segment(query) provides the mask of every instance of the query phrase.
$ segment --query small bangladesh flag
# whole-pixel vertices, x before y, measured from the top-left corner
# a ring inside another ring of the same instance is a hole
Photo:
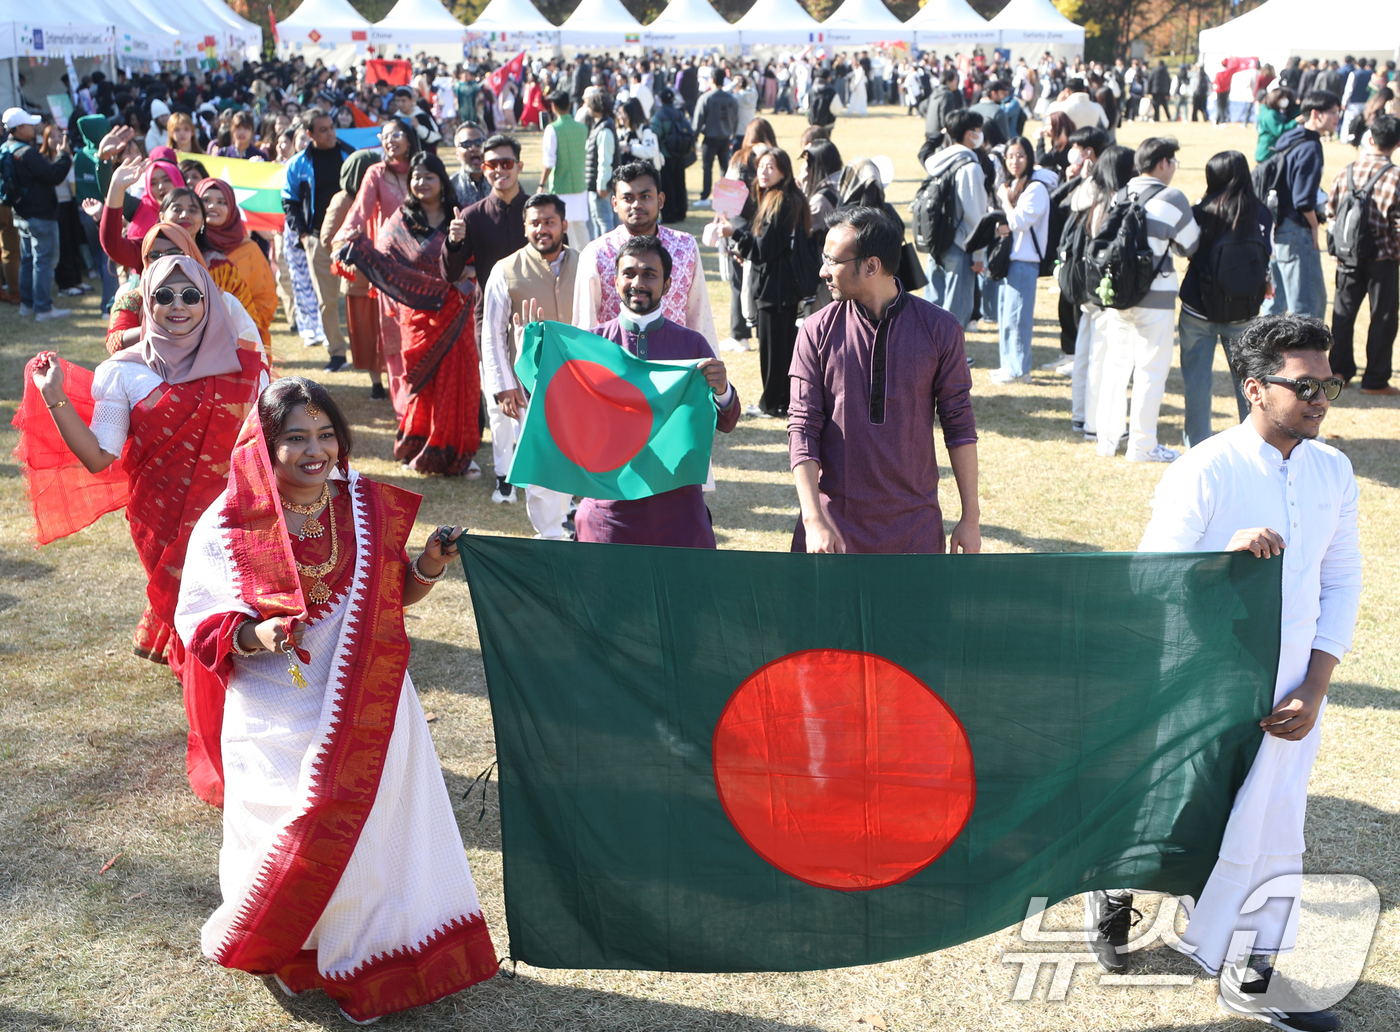
[[[1055,902],[1092,889],[1126,887],[1198,895],[1214,865],[1233,799],[1262,740],[1258,720],[1270,709],[1279,651],[1280,563],[1245,553],[949,556],[822,555],[559,544],[467,534],[462,553],[479,629],[499,757],[506,914],[513,957],[541,967],[717,971],[807,970],[874,963],[936,951],[1016,924],[1034,896]]]
[[[275,162],[259,162],[193,153],[180,153],[176,156],[181,160],[197,160],[207,169],[211,177],[224,180],[233,186],[236,199],[248,230],[281,232],[284,225],[284,216],[281,194],[285,178],[285,167]]]
[[[717,416],[711,389],[694,362],[645,362],[604,337],[557,322],[536,322],[526,327],[515,371],[531,398],[508,480],[596,499],[640,499],[685,486],[706,482]]]

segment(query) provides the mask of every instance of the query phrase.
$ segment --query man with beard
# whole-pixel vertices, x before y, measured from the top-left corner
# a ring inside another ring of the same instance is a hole
[[[697,243],[692,235],[657,224],[665,196],[660,189],[660,174],[650,162],[631,162],[617,168],[613,175],[611,203],[619,221],[618,227],[589,243],[581,252],[573,306],[574,325],[587,329],[617,317],[622,307],[621,300],[614,286],[614,273],[621,250],[631,237],[657,237],[668,253],[673,272],[668,270],[669,287],[662,301],[662,310],[669,322],[699,332],[717,353],[717,336]]]
[[[498,504],[513,504],[516,499],[515,487],[506,480],[527,403],[525,393],[514,373],[515,351],[512,329],[540,320],[571,323],[573,289],[578,268],[578,252],[563,244],[566,205],[558,196],[541,193],[526,200],[524,210],[527,245],[495,263],[483,289],[484,312],[481,325],[482,385],[488,408],[496,482],[491,501]],[[525,489],[527,513],[539,539],[562,539],[570,495],[530,485],[517,485]]]
[[[1165,471],[1152,500],[1153,514],[1138,550],[1145,552],[1249,551],[1260,558],[1282,556],[1282,620],[1273,710],[1260,721],[1264,737],[1249,773],[1235,797],[1215,867],[1193,908],[1180,948],[1211,974],[1220,974],[1219,1002],[1226,1011],[1301,1032],[1326,1032],[1340,1027],[1331,1011],[1308,1011],[1273,968],[1274,953],[1292,948],[1300,899],[1308,778],[1320,746],[1320,724],[1332,672],[1351,646],[1361,589],[1357,485],[1347,456],[1318,440],[1320,424],[1342,386],[1327,362],[1331,338],[1323,322],[1289,315],[1256,318],[1231,348],[1232,364],[1252,408],[1246,421],[1191,448]],[[1130,893],[1090,893],[1091,943],[1102,967],[1119,971],[1133,913]],[[1267,885],[1267,904],[1242,915],[1250,896]]]
[[[594,327],[593,332],[619,345],[637,357],[651,361],[696,360],[714,395],[718,431],[728,433],[736,426],[742,410],[737,392],[728,380],[726,368],[704,336],[671,321],[663,312],[663,300],[671,288],[672,258],[657,236],[639,235],[626,240],[618,250],[613,288],[622,301],[621,315]],[[700,485],[689,485],[639,500],[582,500],[575,517],[577,541],[602,542],[705,548],[717,547],[710,515]]]

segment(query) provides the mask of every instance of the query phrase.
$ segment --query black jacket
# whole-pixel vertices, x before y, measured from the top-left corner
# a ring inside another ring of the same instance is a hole
[[[57,219],[57,204],[55,186],[65,179],[72,165],[72,157],[66,153],[61,153],[56,162],[50,163],[35,146],[22,143],[13,137],[4,145],[14,152],[17,179],[21,192],[20,200],[13,207],[14,214],[22,218]]]
[[[832,102],[837,92],[829,84],[812,90],[809,97],[809,125],[820,126],[829,126],[835,123],[836,117],[831,111]]]
[[[783,201],[774,217],[758,232],[736,229],[733,238],[736,250],[745,261],[753,262],[756,279],[755,300],[757,306],[766,309],[796,308],[802,301],[792,255],[793,231],[802,232],[794,205],[805,203],[795,189],[784,192]]]
[[[942,137],[944,123],[948,114],[965,106],[964,97],[960,91],[953,90],[940,83],[934,87],[927,103],[925,121],[925,133],[927,138],[936,139]]]
[[[1169,70],[1163,65],[1159,65],[1151,71],[1148,80],[1148,93],[1152,95],[1165,96],[1170,94],[1172,76]]]

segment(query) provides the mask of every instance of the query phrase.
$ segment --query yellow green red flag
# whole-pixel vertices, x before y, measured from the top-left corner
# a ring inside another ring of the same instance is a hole
[[[213,178],[222,179],[232,185],[248,231],[272,231],[280,233],[284,225],[281,191],[284,183],[285,169],[280,163],[232,159],[204,154],[179,152],[179,161],[198,160]]]

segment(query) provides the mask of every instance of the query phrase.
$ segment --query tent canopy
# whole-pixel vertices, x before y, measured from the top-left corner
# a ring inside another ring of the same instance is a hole
[[[471,24],[468,31],[495,46],[507,48],[528,43],[544,41],[555,42],[558,38],[559,29],[543,16],[530,0],[491,0]]]
[[[438,0],[399,0],[382,20],[374,25],[369,37],[371,42],[378,43],[424,44],[429,43],[461,43],[467,30]]]
[[[659,16],[644,28],[643,42],[650,46],[683,45],[733,45],[739,43],[739,31],[725,19],[705,0],[670,0]]]
[[[292,14],[278,23],[278,32],[283,46],[294,43],[329,44],[346,44],[367,39],[371,23],[356,11],[347,0],[305,0]]]
[[[908,39],[913,35],[898,18],[879,0],[845,0],[820,26],[825,37],[824,42],[831,44],[865,44]]]
[[[995,42],[998,38],[996,30],[964,0],[926,0],[924,6],[905,23],[906,30],[914,31],[917,46],[945,44],[965,44]]]
[[[1382,61],[1395,58],[1400,50],[1400,7],[1389,0],[1353,0],[1336,6],[1327,18],[1318,19],[1316,5],[1308,0],[1272,0],[1220,26],[1202,31],[1198,40],[1203,64],[1209,75],[1218,70],[1223,59],[1232,56],[1254,56],[1280,70],[1290,56],[1339,60],[1348,54],[1378,58]]]
[[[1083,47],[1085,30],[1060,13],[1050,0],[1012,0],[988,23],[990,28],[997,31],[1001,44],[1022,43],[1061,44]]]
[[[740,31],[744,44],[767,45],[800,45],[819,42],[822,31],[820,24],[795,0],[759,0],[732,26]]]
[[[562,45],[618,47],[639,42],[644,29],[642,25],[623,5],[620,0],[583,0],[558,29]]]

